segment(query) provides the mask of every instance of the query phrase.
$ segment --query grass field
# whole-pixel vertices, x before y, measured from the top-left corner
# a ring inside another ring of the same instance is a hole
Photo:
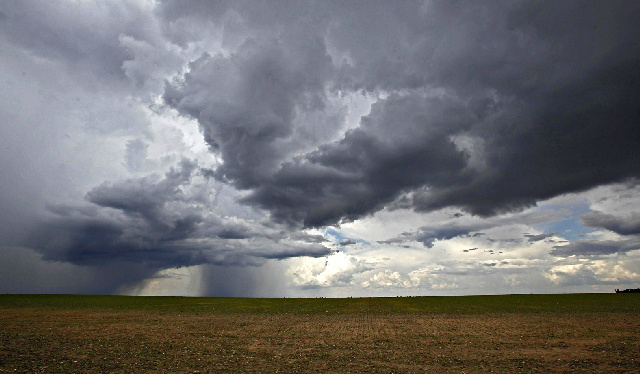
[[[515,372],[640,373],[640,294],[572,294],[568,295],[526,295],[439,297],[326,299],[259,299],[44,295],[0,295],[0,372],[177,372],[181,373],[228,372],[302,372],[306,373],[347,372],[395,373],[452,372],[458,373]]]

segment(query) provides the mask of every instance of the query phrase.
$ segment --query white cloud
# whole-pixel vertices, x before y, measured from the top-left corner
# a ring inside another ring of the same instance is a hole
[[[343,252],[337,252],[326,257],[317,259],[305,258],[301,260],[302,264],[289,269],[293,281],[295,285],[305,287],[319,287],[342,286],[350,285],[353,281],[355,274],[361,273],[369,269],[368,265],[364,262],[353,256],[348,255]]]
[[[387,269],[375,274],[368,280],[361,283],[362,288],[412,289],[433,290],[440,290],[455,289],[459,287],[456,283],[444,276],[438,274],[438,270],[443,270],[443,267],[422,268],[412,271],[403,277],[399,272]]]
[[[572,259],[562,260],[561,263],[550,268],[546,276],[550,281],[557,285],[627,285],[640,282],[640,253],[635,252],[625,256],[608,259],[589,260],[585,259]]]
[[[374,275],[368,281],[362,282],[361,286],[364,288],[411,288],[415,286],[413,282],[403,277],[396,270],[395,272],[387,269]]]

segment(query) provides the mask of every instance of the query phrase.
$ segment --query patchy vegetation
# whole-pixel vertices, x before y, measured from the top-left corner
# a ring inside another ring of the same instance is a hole
[[[640,295],[582,294],[578,295],[520,295],[498,296],[326,299],[260,299],[34,295],[0,295],[0,372],[360,372],[512,372],[532,373],[561,372],[639,372],[640,366],[636,357],[640,347]]]

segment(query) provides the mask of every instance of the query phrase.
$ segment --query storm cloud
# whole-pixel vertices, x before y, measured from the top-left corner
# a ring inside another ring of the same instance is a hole
[[[399,199],[413,209],[426,212],[454,205],[473,214],[487,216],[531,206],[540,200],[638,176],[640,172],[637,101],[640,97],[638,25],[638,5],[630,2],[599,3],[564,2],[542,6],[534,1],[510,4],[453,2],[405,3],[390,10],[387,3],[352,3],[344,9],[332,2],[312,3],[290,9],[287,18],[267,12],[269,23],[252,21],[256,11],[245,3],[217,13],[233,12],[246,20],[247,38],[231,55],[205,55],[193,62],[183,80],[168,83],[164,98],[168,105],[198,120],[207,141],[225,160],[215,175],[238,188],[251,191],[243,202],[268,210],[276,221],[313,227],[350,221],[377,211]],[[356,128],[348,130],[342,139],[318,145],[306,153],[296,140],[296,119],[306,112],[322,109],[329,95],[356,91],[378,96],[378,100]],[[393,28],[362,22],[362,17],[393,24]],[[305,33],[300,31],[301,18],[305,23]]]
[[[267,259],[278,259],[301,256],[321,257],[331,252],[314,237],[299,235],[292,239],[288,233],[269,227],[240,220],[223,219],[207,210],[209,196],[200,189],[193,189],[194,180],[199,174],[197,165],[185,159],[180,164],[168,171],[163,177],[153,176],[101,184],[87,193],[86,199],[89,204],[81,206],[49,206],[50,216],[43,219],[28,242],[29,246],[41,252],[44,259],[83,265],[101,266],[116,261],[142,264],[152,270],[201,264],[260,265]]]

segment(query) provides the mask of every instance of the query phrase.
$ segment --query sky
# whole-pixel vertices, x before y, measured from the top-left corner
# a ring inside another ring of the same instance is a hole
[[[58,293],[266,297],[323,297],[532,293],[604,292],[640,287],[640,3],[636,1],[153,1],[41,1],[0,1],[0,293]]]

